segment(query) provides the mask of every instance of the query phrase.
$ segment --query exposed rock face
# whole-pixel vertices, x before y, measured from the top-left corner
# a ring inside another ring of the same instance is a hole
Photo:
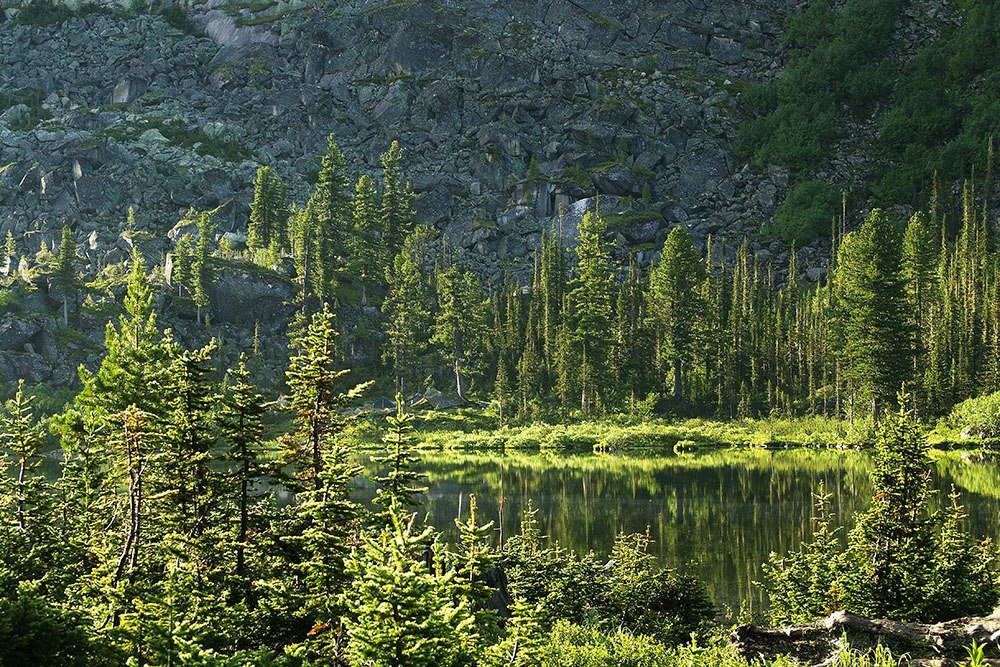
[[[257,14],[231,7],[193,10],[194,31],[179,30],[157,15],[121,17],[89,12],[56,26],[5,25],[0,34],[0,90],[16,103],[0,111],[0,164],[15,163],[0,178],[0,233],[24,234],[40,219],[43,236],[52,240],[65,219],[83,236],[97,231],[97,256],[114,245],[129,206],[135,206],[140,226],[162,238],[188,207],[215,209],[222,233],[245,228],[253,172],[260,163],[274,165],[300,196],[328,132],[335,131],[348,156],[374,169],[380,152],[396,137],[407,150],[421,218],[443,229],[474,265],[494,276],[502,263],[527,257],[540,233],[561,210],[575,210],[588,198],[616,199],[619,244],[648,261],[672,224],[686,224],[698,241],[709,235],[741,237],[771,215],[788,180],[782,173],[753,173],[733,155],[735,82],[773,75],[781,57],[776,35],[792,0],[710,1],[487,0],[353,1],[321,13],[282,3]]]

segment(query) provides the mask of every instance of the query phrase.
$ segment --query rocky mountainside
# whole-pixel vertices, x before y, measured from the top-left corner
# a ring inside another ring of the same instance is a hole
[[[167,247],[166,233],[189,207],[215,209],[218,228],[237,237],[245,231],[252,175],[259,164],[273,165],[301,197],[327,134],[334,131],[349,158],[372,167],[393,138],[407,150],[420,219],[442,228],[478,270],[495,275],[504,263],[524,263],[543,229],[562,211],[567,230],[598,195],[620,248],[648,263],[671,225],[686,224],[697,241],[712,235],[741,238],[773,214],[788,179],[781,171],[755,172],[734,156],[734,101],[739,82],[773,76],[781,66],[780,27],[794,5],[790,0],[713,1],[483,0],[355,0],[321,8],[272,0],[253,4],[211,2],[184,9],[149,11],[89,5],[73,11],[9,8],[0,38],[0,164],[0,229],[52,244],[61,225],[68,221],[97,262],[114,261],[129,250],[119,237],[130,205],[140,226]],[[800,265],[821,274],[825,253],[806,248]],[[758,243],[756,250],[764,258],[781,250]]]

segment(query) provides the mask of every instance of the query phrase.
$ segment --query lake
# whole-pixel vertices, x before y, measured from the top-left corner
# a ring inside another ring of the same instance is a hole
[[[853,513],[866,509],[871,495],[868,457],[860,452],[816,450],[723,450],[674,456],[423,453],[423,465],[430,487],[422,509],[430,523],[450,536],[455,535],[454,518],[467,513],[469,493],[477,495],[482,521],[496,520],[497,541],[516,534],[521,514],[530,501],[538,511],[537,518],[550,541],[581,551],[593,550],[604,556],[618,531],[651,532],[653,551],[664,565],[685,569],[705,582],[726,617],[733,618],[743,604],[752,613],[766,609],[766,595],[755,582],[762,580],[761,566],[771,552],[784,553],[797,547],[811,532],[812,496],[822,485],[832,497],[831,506],[841,524],[849,527]],[[958,453],[938,453],[933,472],[935,488],[946,490],[934,502],[948,501],[945,495],[954,483],[969,514],[968,526],[976,535],[997,538],[1000,507],[1000,464],[966,460]],[[370,484],[361,493],[371,494]]]

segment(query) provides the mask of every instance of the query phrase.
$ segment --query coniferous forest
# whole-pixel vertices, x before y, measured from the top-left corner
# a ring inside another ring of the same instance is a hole
[[[19,132],[52,154],[85,135],[68,175],[19,159],[0,167],[0,230],[0,377],[18,376],[0,391],[0,666],[259,667],[876,667],[1000,664],[997,455],[1000,438],[1000,230],[994,172],[996,3],[809,2],[779,22],[767,7],[701,21],[666,10],[654,18],[672,48],[714,63],[630,56],[595,80],[535,68],[523,77],[573,100],[591,95],[590,121],[640,125],[625,106],[654,116],[672,111],[642,96],[662,85],[704,102],[697,115],[678,97],[667,149],[576,120],[561,119],[575,145],[489,129],[432,169],[408,132],[325,133],[361,115],[315,102],[342,84],[367,104],[374,123],[401,123],[396,107],[425,107],[428,128],[448,113],[446,96],[400,63],[430,58],[431,43],[480,39],[465,11],[448,3],[225,4],[204,9],[152,3],[70,6],[37,1],[0,10],[0,36],[30,31],[160,26],[212,66],[197,76],[221,98],[258,90],[243,137],[286,122],[323,134],[319,154],[288,156],[306,144],[290,132],[255,153],[210,122],[141,115],[171,98],[156,91],[164,72],[105,86],[72,137],[56,125],[85,107],[48,84],[11,91],[0,66],[0,158]],[[317,22],[348,20],[395,60],[389,77],[340,78],[328,68],[354,45],[295,23],[301,11]],[[115,160],[137,171],[155,163],[148,199],[117,197],[110,178],[99,225],[122,208],[113,248],[77,214],[98,187],[92,174]],[[482,58],[521,58],[548,43],[513,18]],[[635,37],[652,17],[596,12],[569,2],[591,31]],[[482,127],[506,115],[539,123],[562,103],[511,100],[491,115],[469,113]],[[466,26],[388,39],[385,11],[406,23],[454,13]],[[443,204],[457,193],[476,204],[458,236]],[[233,311],[260,312],[254,299],[274,301],[248,334]],[[489,164],[490,178],[448,181],[477,159]],[[735,536],[731,551],[706,555],[712,531]],[[719,599],[731,579],[761,594]],[[212,196],[186,197],[189,178],[203,179]],[[444,123],[430,134],[435,151],[451,139]],[[626,480],[598,473],[625,460]],[[496,464],[488,473],[475,469],[470,451]],[[456,456],[446,473],[429,459]],[[316,89],[293,89],[290,71]],[[498,209],[498,188],[517,201]],[[744,198],[739,222],[727,201]],[[255,283],[247,300],[231,285]],[[245,176],[245,211],[234,182]],[[161,221],[163,206],[187,213]],[[517,476],[512,460],[536,475]]]

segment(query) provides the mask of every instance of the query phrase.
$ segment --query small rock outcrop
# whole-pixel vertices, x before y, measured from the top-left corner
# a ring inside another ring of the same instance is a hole
[[[856,650],[868,650],[880,645],[888,648],[897,656],[907,656],[914,667],[958,667],[968,657],[966,649],[975,641],[984,647],[988,665],[1000,665],[1000,650],[996,641],[1000,638],[1000,616],[965,618],[934,624],[918,624],[868,618],[841,611],[817,623],[801,626],[771,629],[748,625],[736,628],[731,635],[731,641],[747,659],[771,658],[781,655],[789,655],[810,666],[821,667],[829,665],[839,649],[845,644]]]

